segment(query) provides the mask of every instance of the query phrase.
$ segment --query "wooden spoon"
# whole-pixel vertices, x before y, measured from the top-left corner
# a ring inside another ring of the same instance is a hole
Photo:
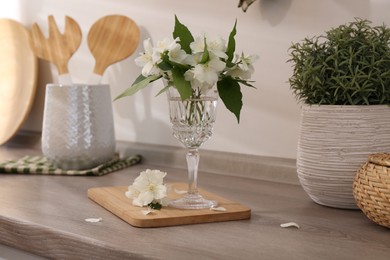
[[[74,53],[80,46],[82,35],[80,28],[76,21],[66,15],[64,34],[61,34],[52,15],[48,16],[49,30],[49,37],[46,39],[43,34],[37,23],[33,24],[30,36],[30,45],[36,56],[50,62],[56,66],[60,76],[59,79],[60,83],[68,84],[72,84],[67,65],[69,60]]]
[[[116,62],[118,62],[130,56],[136,49],[139,42],[140,32],[138,27],[134,21],[126,16],[118,15],[109,15],[100,19],[93,24],[88,34],[88,46],[95,59],[94,75],[92,75],[89,81],[96,84],[100,82],[101,77],[108,66]]]

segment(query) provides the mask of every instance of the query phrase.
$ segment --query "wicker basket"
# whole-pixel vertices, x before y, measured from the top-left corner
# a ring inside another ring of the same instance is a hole
[[[353,194],[358,206],[369,219],[380,225],[390,228],[390,154],[384,153],[376,154],[370,156],[368,160],[358,171],[355,177],[353,187]]]

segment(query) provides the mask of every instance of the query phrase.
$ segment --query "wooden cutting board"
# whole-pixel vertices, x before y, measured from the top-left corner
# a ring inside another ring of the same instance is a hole
[[[127,190],[127,186],[118,186],[114,187],[104,187],[92,188],[88,190],[88,197],[103,207],[131,225],[138,227],[158,227],[215,222],[237,220],[249,219],[252,211],[247,207],[235,202],[201,189],[199,191],[205,198],[218,201],[219,206],[226,208],[226,212],[217,211],[213,211],[209,209],[195,210],[185,210],[168,207],[164,207],[160,210],[152,211],[154,212],[145,216],[141,211],[147,209],[131,205],[133,201],[124,195]],[[172,190],[167,196],[172,199],[182,196],[174,192],[175,189],[182,190],[186,189],[187,185],[183,183],[171,183]]]
[[[37,59],[30,48],[29,43],[29,32],[23,25],[18,22],[11,19],[0,19],[0,55],[1,59],[0,66],[0,94],[1,98],[0,105],[0,145],[9,140],[18,130],[24,121],[30,110],[34,99],[37,81]]]

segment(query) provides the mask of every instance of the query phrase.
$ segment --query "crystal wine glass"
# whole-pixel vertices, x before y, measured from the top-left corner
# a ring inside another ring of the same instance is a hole
[[[178,92],[175,87],[170,87],[167,91],[169,106],[170,120],[172,124],[173,132],[173,136],[181,142],[187,148],[187,155],[186,155],[188,170],[188,192],[181,198],[171,201],[169,205],[176,208],[187,209],[201,209],[213,207],[217,205],[216,201],[205,199],[198,191],[197,186],[199,155],[199,148],[201,144],[210,138],[212,134],[212,130],[216,117],[216,111],[218,96],[217,91],[213,89],[209,90],[206,95],[196,95],[199,97],[189,99],[182,101]]]

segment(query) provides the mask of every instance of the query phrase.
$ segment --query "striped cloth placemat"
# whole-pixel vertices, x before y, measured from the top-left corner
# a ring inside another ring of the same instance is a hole
[[[25,156],[22,158],[15,160],[10,160],[0,163],[0,173],[32,174],[43,175],[62,175],[85,176],[101,176],[139,163],[143,158],[139,155],[135,155],[123,158],[119,158],[119,155],[116,155],[113,159],[103,164],[97,166],[91,169],[81,170],[67,170],[61,169],[56,167],[48,161],[45,157],[39,156]]]

